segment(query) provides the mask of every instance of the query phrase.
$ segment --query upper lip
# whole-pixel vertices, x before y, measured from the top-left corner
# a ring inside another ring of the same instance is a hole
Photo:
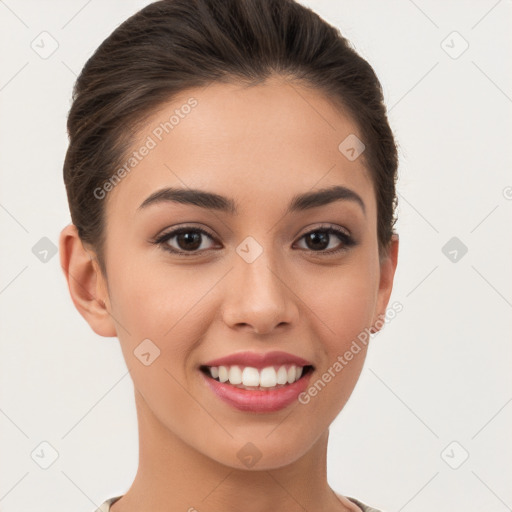
[[[202,365],[211,367],[218,366],[226,366],[237,365],[245,367],[253,367],[259,369],[274,365],[293,364],[297,366],[312,366],[312,363],[298,356],[282,351],[274,351],[263,353],[251,352],[244,352],[234,353],[227,356],[211,360]]]

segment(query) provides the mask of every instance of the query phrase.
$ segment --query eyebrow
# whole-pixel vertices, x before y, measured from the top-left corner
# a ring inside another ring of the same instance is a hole
[[[237,206],[234,200],[218,194],[197,189],[188,189],[167,187],[156,191],[146,198],[138,208],[139,211],[155,204],[170,202],[192,205],[206,209],[214,210],[232,215],[237,215],[238,211]],[[329,188],[304,193],[293,196],[288,207],[286,214],[303,211],[322,206],[341,200],[349,201],[357,203],[361,208],[366,217],[366,209],[365,204],[361,197],[353,190],[343,186],[334,186]]]

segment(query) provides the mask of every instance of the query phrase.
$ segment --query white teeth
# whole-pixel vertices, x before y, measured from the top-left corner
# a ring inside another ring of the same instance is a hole
[[[237,365],[230,366],[208,367],[211,376],[223,383],[228,381],[232,385],[247,387],[255,387],[272,388],[296,382],[303,375],[303,367],[292,365],[288,367],[284,365],[277,367],[269,366],[259,370],[253,367],[241,367]]]
[[[229,380],[230,384],[241,384],[242,382],[242,372],[239,366],[234,365],[236,366],[231,366],[229,370]]]
[[[291,366],[288,370],[287,375],[287,381],[289,384],[295,382],[296,371],[296,367],[295,366]]]
[[[219,367],[218,368],[218,373],[219,373],[218,377],[220,382],[224,382],[228,381],[229,377],[228,370],[225,366],[221,366]],[[212,368],[216,368],[215,367],[211,367],[210,370],[211,376],[215,378],[212,373],[211,370]]]
[[[277,380],[277,375],[275,369],[272,367],[266,367],[261,370],[260,379],[259,385],[263,387],[272,387],[276,386]]]
[[[287,382],[287,370],[285,366],[281,366],[278,371],[277,374],[277,384],[286,384]]]
[[[252,367],[247,367],[243,369],[242,376],[242,382],[244,386],[259,386],[260,381],[260,377],[259,373],[257,369]]]

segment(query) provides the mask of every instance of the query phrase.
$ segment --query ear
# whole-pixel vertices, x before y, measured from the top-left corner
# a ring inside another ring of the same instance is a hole
[[[59,241],[60,263],[66,278],[70,294],[74,304],[81,315],[98,335],[106,337],[117,337],[114,320],[109,311],[110,309],[107,284],[96,259],[91,256],[82,243],[75,225],[70,224],[61,231]]]
[[[380,277],[376,311],[375,314],[370,331],[372,334],[380,331],[383,325],[387,307],[392,290],[394,280],[394,276],[397,266],[399,242],[399,234],[393,233],[387,253],[380,261]]]

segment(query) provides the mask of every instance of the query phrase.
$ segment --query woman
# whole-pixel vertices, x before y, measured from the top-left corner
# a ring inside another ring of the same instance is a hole
[[[125,495],[108,498],[98,510],[114,512],[186,510],[215,511],[376,511],[361,501],[335,492],[327,484],[326,457],[329,426],[348,401],[361,372],[370,334],[382,328],[397,266],[398,236],[393,231],[396,202],[397,150],[387,119],[380,83],[369,65],[334,28],[309,9],[291,0],[164,0],[149,5],[120,25],[90,57],[77,81],[68,120],[69,144],[63,172],[73,223],[62,230],[60,241],[61,261],[74,305],[98,335],[118,338],[134,384],[139,432],[139,466],[134,482]]]

